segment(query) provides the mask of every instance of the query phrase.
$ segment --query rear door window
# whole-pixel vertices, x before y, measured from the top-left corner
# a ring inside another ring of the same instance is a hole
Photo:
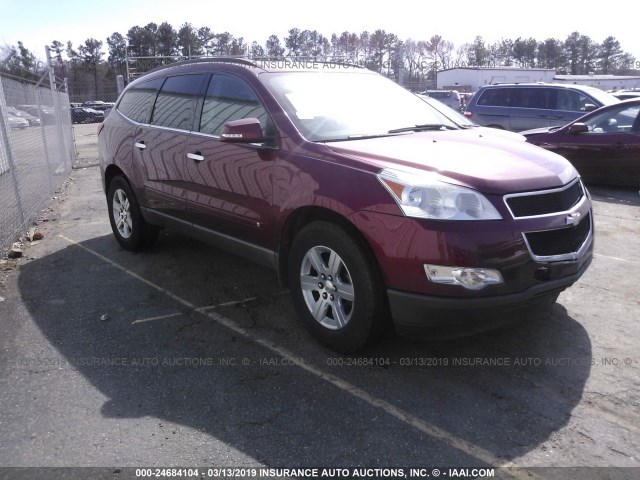
[[[206,75],[202,74],[194,75],[181,75],[168,77],[162,87],[156,100],[151,121],[151,124],[170,128],[188,131],[192,129],[194,117],[196,109],[198,97],[200,93],[203,81]]]
[[[550,89],[544,88],[519,88],[513,90],[514,95],[512,95],[511,102],[512,107],[539,109],[550,109],[553,107],[552,102],[552,94]]]

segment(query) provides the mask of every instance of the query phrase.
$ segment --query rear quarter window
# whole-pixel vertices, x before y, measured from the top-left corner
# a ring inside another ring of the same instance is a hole
[[[139,123],[148,123],[150,113],[158,91],[165,78],[159,78],[138,84],[128,89],[124,94],[117,107],[118,111],[128,118]]]
[[[197,101],[205,75],[201,74],[193,75],[178,75],[167,78],[158,94],[155,104],[151,121],[152,125],[160,126],[182,130],[191,130],[193,123]]]

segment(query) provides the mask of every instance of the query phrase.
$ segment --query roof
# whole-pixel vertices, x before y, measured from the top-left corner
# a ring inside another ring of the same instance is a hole
[[[444,69],[439,71],[439,73],[446,71],[459,70],[489,71],[516,71],[529,72],[534,71],[555,72],[555,69],[537,68],[526,68],[503,66],[498,66],[494,67],[455,67]]]
[[[640,80],[640,76],[609,75],[555,75],[554,79],[559,80],[589,81],[590,80]]]

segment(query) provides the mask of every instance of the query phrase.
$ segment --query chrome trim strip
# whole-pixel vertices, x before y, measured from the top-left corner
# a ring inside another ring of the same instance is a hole
[[[277,258],[277,253],[267,248],[259,246],[244,240],[183,220],[153,209],[140,206],[144,217],[149,223],[172,228],[181,233],[196,239],[215,246],[221,249],[272,269],[278,269]]]
[[[563,229],[553,229],[523,232],[522,233],[523,239],[532,258],[537,262],[546,263],[562,261],[576,261],[582,257],[590,244],[593,237],[593,220],[592,218],[593,214],[592,210],[589,210],[589,231],[583,243],[577,251],[564,254],[556,255],[538,256],[534,254],[525,234],[530,233],[547,232],[557,230],[565,230]],[[575,227],[566,227],[569,228],[577,228]]]
[[[518,220],[523,220],[535,218],[542,218],[566,214],[570,213],[579,209],[587,199],[587,192],[585,187],[581,180],[581,177],[575,177],[577,178],[565,186],[553,189],[519,193],[507,194],[503,196],[503,200],[513,219]],[[515,216],[508,203],[507,200],[514,197],[535,196],[561,192],[573,187],[576,182],[580,182],[583,191],[583,195],[580,201],[569,209],[564,211],[550,213],[546,214],[529,216]]]

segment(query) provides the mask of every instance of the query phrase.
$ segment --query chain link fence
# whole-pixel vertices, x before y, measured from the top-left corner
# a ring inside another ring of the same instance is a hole
[[[0,76],[0,248],[6,247],[26,230],[27,225],[35,219],[46,200],[50,199],[56,189],[67,177],[71,169],[75,154],[71,125],[70,105],[67,93],[52,90],[48,87],[43,87]]]

